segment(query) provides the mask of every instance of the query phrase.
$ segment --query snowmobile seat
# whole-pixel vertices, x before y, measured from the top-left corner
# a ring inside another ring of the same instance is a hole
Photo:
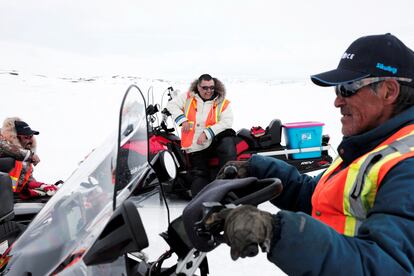
[[[267,148],[275,146],[280,146],[281,140],[281,136],[282,124],[280,120],[278,119],[273,119],[270,123],[268,127],[267,127],[264,135],[260,137],[259,138],[260,147]]]
[[[12,181],[10,177],[7,173],[0,172],[0,223],[2,223],[13,218],[14,216],[14,200],[12,188]]]
[[[258,139],[251,134],[251,131],[245,128],[241,129],[235,135],[246,141],[250,149],[252,149],[252,150],[260,148],[259,141]]]

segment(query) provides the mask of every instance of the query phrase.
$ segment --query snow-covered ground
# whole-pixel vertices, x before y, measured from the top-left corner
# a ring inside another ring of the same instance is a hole
[[[137,84],[146,96],[149,87],[153,87],[155,100],[161,99],[163,91],[170,86],[183,92],[187,90],[192,79],[170,81],[166,80],[142,78],[138,76],[91,76],[43,75],[32,72],[5,70],[0,69],[1,104],[0,113],[1,120],[11,116],[18,116],[29,123],[32,128],[39,131],[38,142],[38,151],[41,161],[35,169],[35,176],[40,180],[48,182],[67,178],[79,161],[104,140],[116,127],[121,99],[129,84]],[[274,80],[265,81],[251,80],[223,79],[227,89],[228,97],[231,100],[235,116],[234,129],[247,128],[260,125],[264,128],[275,118],[280,118],[282,122],[319,121],[325,123],[324,132],[330,134],[333,145],[337,145],[341,138],[339,118],[339,112],[333,107],[334,93],[331,88],[320,88],[314,85],[308,80],[289,82]]]
[[[125,91],[130,84],[138,84],[145,96],[151,87],[154,92],[155,101],[159,101],[166,88],[170,86],[185,92],[192,79],[182,80],[177,79],[173,81],[125,75],[68,75],[50,74],[46,75],[28,71],[5,70],[0,68],[0,83],[2,99],[0,118],[11,116],[19,116],[34,129],[40,131],[38,138],[38,151],[41,161],[35,169],[35,177],[39,180],[52,183],[59,179],[65,180],[90,151],[104,141],[107,135],[116,131],[120,102]],[[340,140],[339,112],[333,107],[334,94],[332,89],[315,87],[309,80],[289,82],[277,80],[258,80],[222,79],[226,86],[234,110],[235,120],[234,129],[261,125],[264,129],[272,119],[279,118],[283,122],[320,121],[325,123],[324,134],[329,133],[335,148]],[[272,275],[283,274],[278,268],[266,260],[265,253],[253,258],[244,259],[233,262],[229,255],[229,247],[222,245],[208,255],[211,275],[254,275],[260,270],[261,275]],[[140,209],[150,240],[150,248],[145,251],[153,261],[166,250],[166,243],[157,235],[167,228],[167,213],[162,203],[155,199]],[[172,218],[179,216],[186,202],[172,202],[170,206]],[[274,213],[278,210],[268,203],[261,207]],[[336,154],[331,150],[331,156]]]

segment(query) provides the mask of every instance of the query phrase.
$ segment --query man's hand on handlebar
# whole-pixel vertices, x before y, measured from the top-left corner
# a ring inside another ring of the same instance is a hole
[[[273,216],[268,212],[262,211],[255,207],[250,205],[245,205],[232,209],[224,209],[216,216],[224,221],[224,240],[231,248],[231,256],[233,260],[237,260],[240,257],[252,257],[258,255],[258,246],[260,246],[262,252],[269,252],[272,238],[280,238],[281,225],[279,217],[277,215]]]

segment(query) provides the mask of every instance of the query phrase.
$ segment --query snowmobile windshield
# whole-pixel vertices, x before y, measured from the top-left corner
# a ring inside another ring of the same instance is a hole
[[[66,267],[78,267],[79,271],[96,271],[97,268],[88,268],[81,260],[73,266],[73,260],[80,256],[89,249],[103,229],[113,213],[113,199],[115,182],[117,178],[115,174],[117,165],[118,171],[122,176],[122,189],[118,189],[117,196],[117,201],[120,205],[132,192],[131,187],[136,186],[149,169],[147,158],[148,153],[147,130],[144,102],[136,104],[130,117],[120,129],[123,133],[121,146],[118,157],[118,134],[113,135],[101,146],[93,150],[65,182],[59,190],[49,201],[31,223],[19,239],[12,245],[6,269],[14,275],[50,275],[62,270]],[[122,161],[117,164],[117,159]]]

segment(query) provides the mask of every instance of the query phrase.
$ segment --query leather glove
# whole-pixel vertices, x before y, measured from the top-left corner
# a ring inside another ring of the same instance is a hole
[[[250,175],[250,166],[248,162],[249,161],[229,161],[221,168],[217,175],[216,179],[225,179],[242,178],[249,177]]]
[[[224,238],[226,242],[231,248],[231,259],[236,260],[240,257],[252,257],[258,255],[258,245],[260,246],[263,252],[269,252],[270,248],[270,244],[273,237],[280,237],[280,219],[277,215],[273,217],[269,212],[262,211],[255,207],[250,205],[245,205],[232,209],[224,209],[219,214],[220,217],[224,218]]]

